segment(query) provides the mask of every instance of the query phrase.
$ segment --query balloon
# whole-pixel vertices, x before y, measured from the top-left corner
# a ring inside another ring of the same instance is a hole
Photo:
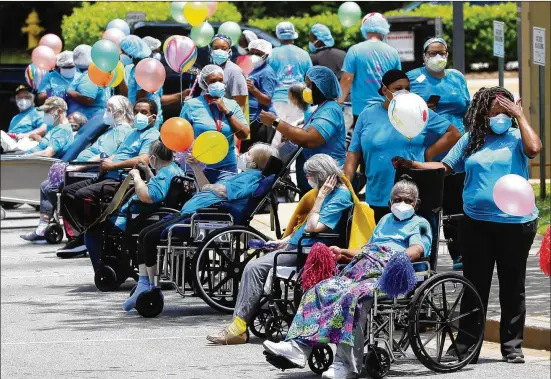
[[[250,55],[245,55],[243,56],[239,56],[236,61],[237,65],[241,68],[242,72],[247,76],[253,71],[253,67]]]
[[[216,11],[217,7],[217,2],[207,2],[208,12],[207,16],[208,18],[212,16]]]
[[[36,90],[37,90],[43,77],[47,72],[48,71],[37,68],[34,64],[30,64],[26,69],[25,72],[25,76],[26,80],[30,87]]]
[[[39,46],[45,46],[49,47],[53,50],[56,55],[59,54],[62,50],[62,41],[57,35],[53,34],[46,34],[41,38],[39,42]]]
[[[176,72],[179,73],[185,72],[191,68],[195,62],[197,57],[197,49],[193,41],[187,37],[178,37],[169,41],[165,54],[165,59],[169,67]]]
[[[388,109],[388,116],[394,128],[407,138],[412,139],[421,133],[427,124],[429,115],[427,103],[418,95],[413,93],[408,93],[404,94],[400,94],[393,98]]]
[[[115,28],[110,28],[112,29],[107,29],[103,34],[102,39],[111,41],[117,45],[120,49],[120,43],[121,41],[125,36],[124,32],[119,29]]]
[[[111,73],[113,76],[112,80],[109,82],[107,86],[114,88],[118,86],[122,81],[124,78],[124,65],[120,61],[117,65],[116,69]]]
[[[190,148],[194,140],[194,132],[190,123],[185,119],[178,117],[173,117],[164,122],[160,130],[161,136],[161,140],[167,148],[175,152],[185,152]]]
[[[360,21],[362,14],[361,8],[354,2],[345,2],[339,7],[338,12],[338,17],[342,25],[346,27],[350,27],[356,24]]]
[[[171,15],[175,21],[176,21],[183,24],[187,24],[188,23],[185,17],[184,16],[184,8],[186,4],[186,2],[172,2],[170,6],[170,11]]]
[[[208,7],[206,3],[200,2],[187,2],[184,7],[184,16],[190,25],[196,26],[204,22],[208,14]]]
[[[102,87],[106,87],[112,81],[114,77],[114,73],[107,73],[98,68],[94,63],[90,63],[88,69],[87,74],[91,81],[98,86]]]
[[[219,27],[218,32],[218,34],[222,34],[226,35],[231,38],[232,42],[232,46],[233,46],[237,45],[242,32],[240,27],[237,23],[230,21],[226,22],[225,22]]]
[[[199,25],[192,27],[190,34],[190,38],[194,41],[195,45],[199,48],[209,45],[211,40],[214,35],[214,29],[208,22],[204,22]]]
[[[54,51],[50,47],[42,45],[43,46],[38,46],[33,50],[32,55],[32,62],[37,68],[48,71],[52,70],[56,64],[56,55]]]
[[[129,26],[125,20],[119,19],[112,19],[108,24],[106,28],[106,30],[108,30],[114,28],[121,30],[124,34],[126,36],[130,35],[130,30]]]
[[[198,136],[193,144],[192,155],[194,157],[200,162],[207,164],[216,164],[223,160],[227,155],[229,151],[229,145],[228,141],[224,135],[217,131],[206,131]]]
[[[493,198],[498,208],[505,213],[514,216],[525,216],[529,215],[534,211],[535,205],[535,197],[533,188],[530,184],[524,177],[514,174],[509,174],[500,178],[496,183],[493,189]]]
[[[164,68],[161,62],[153,58],[147,58],[140,61],[136,66],[135,70],[135,74],[136,80],[139,86],[148,92],[153,93],[157,92],[163,85],[166,77],[166,73]]]
[[[163,44],[163,53],[167,52],[166,51],[166,47],[167,49],[168,44],[170,41],[171,40],[178,37],[183,37],[180,35],[175,35],[168,37]]]
[[[95,43],[92,47],[91,53],[91,57],[94,64],[101,70],[107,73],[113,71],[116,67],[119,61],[119,48],[114,42],[107,40],[100,40]]]

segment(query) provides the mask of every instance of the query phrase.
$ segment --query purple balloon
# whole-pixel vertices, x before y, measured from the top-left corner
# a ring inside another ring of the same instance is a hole
[[[196,58],[196,47],[193,41],[187,37],[175,37],[170,40],[165,51],[165,59],[169,67],[177,73],[181,73],[184,67],[189,68],[194,62]]]
[[[514,216],[524,216],[529,215],[534,211],[535,205],[535,197],[533,189],[529,182],[524,177],[514,174],[510,174],[502,177],[497,181],[493,189],[493,199],[500,210],[507,214]]]

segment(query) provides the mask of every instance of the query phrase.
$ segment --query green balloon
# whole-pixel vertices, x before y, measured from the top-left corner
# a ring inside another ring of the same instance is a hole
[[[180,22],[178,23],[186,24],[188,23],[183,13],[184,5],[185,7],[186,2],[172,2],[170,6],[170,9],[171,15],[175,21]]]
[[[345,2],[339,7],[338,12],[338,17],[342,25],[346,27],[350,27],[356,24],[360,21],[362,13],[359,5],[354,2]]]
[[[192,27],[190,34],[190,37],[198,48],[200,48],[209,45],[211,40],[214,35],[214,28],[206,21],[196,26]]]
[[[236,46],[238,43],[242,32],[240,27],[237,23],[230,21],[226,22],[225,22],[219,27],[218,32],[218,34],[223,34],[231,38],[232,42],[232,46]]]

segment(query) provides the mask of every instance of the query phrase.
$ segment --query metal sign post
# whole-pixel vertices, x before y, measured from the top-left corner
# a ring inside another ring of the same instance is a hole
[[[435,37],[442,37],[443,35],[443,30],[442,17],[436,17],[435,20]]]
[[[453,64],[455,69],[465,74],[465,46],[464,23],[464,16],[463,7],[464,5],[462,1],[454,1],[453,4]]]
[[[545,28],[533,27],[533,64],[539,65],[539,106],[540,138],[542,142],[542,149],[540,153],[540,199],[546,199],[546,187],[545,183],[546,175],[545,169],[546,153],[545,142],[546,144],[545,133],[545,63]]]
[[[493,41],[494,43],[493,48],[493,52],[494,56],[498,57],[499,84],[500,87],[504,87],[504,29],[505,27],[504,22],[494,21],[493,24]]]
[[[146,19],[146,13],[144,12],[128,12],[126,15],[126,21],[131,27],[134,23],[138,22],[147,20]]]

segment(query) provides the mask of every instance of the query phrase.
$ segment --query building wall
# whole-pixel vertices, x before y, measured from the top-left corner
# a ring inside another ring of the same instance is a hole
[[[546,45],[545,88],[545,137],[546,157],[541,156],[531,161],[530,173],[532,178],[539,178],[540,174],[540,163],[545,162],[546,168],[546,179],[551,178],[551,2],[537,2],[523,1],[521,4],[521,59],[520,63],[521,69],[521,94],[524,110],[536,132],[540,135],[539,84],[539,66],[532,64],[533,36],[532,27],[541,27],[546,29],[546,35],[545,39]]]

